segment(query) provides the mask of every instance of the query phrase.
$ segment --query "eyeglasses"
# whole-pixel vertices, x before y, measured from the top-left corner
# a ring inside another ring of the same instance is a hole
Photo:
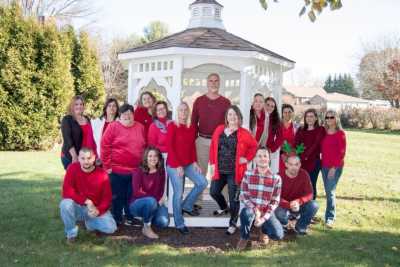
[[[333,116],[327,116],[325,117],[326,121],[328,119],[335,119],[335,117]]]

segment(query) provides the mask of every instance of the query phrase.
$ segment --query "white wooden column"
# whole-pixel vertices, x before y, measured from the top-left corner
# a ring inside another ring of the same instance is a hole
[[[239,106],[243,116],[243,127],[247,129],[249,128],[249,115],[251,106],[252,98],[251,91],[252,93],[251,83],[251,79],[249,75],[249,68],[245,68],[241,70],[240,75],[240,102]]]

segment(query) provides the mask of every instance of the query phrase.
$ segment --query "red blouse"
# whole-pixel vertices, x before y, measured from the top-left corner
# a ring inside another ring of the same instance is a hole
[[[153,116],[148,113],[148,109],[144,107],[139,107],[141,106],[137,107],[134,113],[134,120],[140,123],[144,126],[145,132],[146,139],[147,137],[148,130],[150,126],[153,121],[152,117]]]
[[[255,137],[257,141],[258,142],[259,142],[263,133],[265,124],[265,111],[263,111],[262,110],[261,115],[259,119],[256,115],[257,125],[256,133]]]
[[[96,155],[96,159],[98,157],[97,152],[97,148],[93,135],[93,131],[90,123],[86,123],[88,124],[80,125],[80,126],[82,130],[82,135],[83,137],[82,142],[82,146],[80,147],[87,147],[92,149]]]

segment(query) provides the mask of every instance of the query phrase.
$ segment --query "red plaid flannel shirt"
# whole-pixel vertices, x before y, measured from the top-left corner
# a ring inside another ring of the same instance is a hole
[[[260,175],[257,170],[251,171],[247,171],[242,182],[241,187],[241,192],[240,199],[248,209],[249,208],[253,209],[258,208],[260,211],[262,216],[267,220],[268,220],[274,210],[279,206],[281,189],[281,178],[278,174],[274,175],[270,172],[266,175]]]

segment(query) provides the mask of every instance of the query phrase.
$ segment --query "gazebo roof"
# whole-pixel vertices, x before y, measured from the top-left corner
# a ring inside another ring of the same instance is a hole
[[[216,1],[214,0],[197,0],[190,5],[191,7],[191,5],[200,4],[215,4],[220,6],[223,7],[223,5],[222,5]]]
[[[159,40],[123,51],[121,54],[135,52],[160,49],[173,47],[188,48],[214,49],[242,51],[252,51],[277,58],[288,62],[295,63],[294,61],[280,55],[253,43],[243,39],[224,30],[215,28],[207,28],[203,27],[201,28],[191,28],[171,35]],[[199,0],[195,2],[216,2],[209,0]]]

